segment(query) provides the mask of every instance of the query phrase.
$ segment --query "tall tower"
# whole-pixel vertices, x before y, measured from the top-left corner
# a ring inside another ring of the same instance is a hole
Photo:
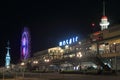
[[[5,68],[10,68],[10,60],[11,60],[9,52],[10,49],[9,44],[10,44],[8,40],[7,45],[6,50],[7,48],[6,60],[5,59],[6,63],[5,66],[7,67]]]
[[[103,15],[101,19],[100,26],[101,26],[101,30],[108,29],[108,27],[110,23],[109,24],[108,19],[106,15],[105,14],[105,1],[103,1]]]

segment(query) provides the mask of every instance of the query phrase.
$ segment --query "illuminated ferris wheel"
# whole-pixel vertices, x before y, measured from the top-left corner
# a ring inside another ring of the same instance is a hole
[[[30,57],[30,36],[28,28],[25,27],[23,30],[22,34],[21,43],[21,60],[25,60]]]

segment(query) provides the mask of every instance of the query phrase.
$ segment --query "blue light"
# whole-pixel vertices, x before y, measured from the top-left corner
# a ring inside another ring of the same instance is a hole
[[[59,46],[62,46],[62,42],[59,42]]]
[[[72,43],[72,39],[70,39],[69,42],[70,45]]]
[[[26,40],[27,39],[23,38],[23,46],[26,45]]]
[[[77,42],[78,41],[78,37],[76,35],[75,41]]]
[[[10,47],[9,46],[9,41],[8,43],[8,47],[6,47],[7,49],[6,60],[5,58],[6,62],[5,64],[6,68],[8,68],[10,67],[10,59],[11,61],[9,51]]]
[[[6,59],[6,66],[9,66],[10,64],[9,58],[7,61]]]
[[[67,42],[63,41],[63,45],[66,45],[66,43]]]
[[[69,45],[70,44],[74,43],[78,41],[78,37],[77,36],[72,38],[59,42],[59,46]]]
[[[68,41],[69,40],[66,40],[66,44],[69,44]]]
[[[73,37],[73,42],[75,42],[74,38]]]

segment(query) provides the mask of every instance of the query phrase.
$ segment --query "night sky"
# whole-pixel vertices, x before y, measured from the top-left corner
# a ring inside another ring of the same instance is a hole
[[[37,0],[39,1],[31,0],[10,0],[6,1],[2,1],[0,4],[0,66],[5,64],[4,63],[6,52],[7,41],[9,40],[10,42],[10,48],[11,46],[10,54],[12,59],[11,63],[17,63],[20,59],[20,43],[21,39],[22,31],[24,27],[28,27],[30,31],[31,39],[31,55],[35,52],[53,47],[58,46],[58,42],[74,36],[79,36],[79,39],[82,39],[86,37],[91,33],[100,29],[99,23],[102,15],[102,0]],[[106,15],[107,15],[110,22],[110,26],[120,23],[120,1],[118,0],[106,0]],[[92,23],[96,24],[94,25],[96,26],[91,26]]]

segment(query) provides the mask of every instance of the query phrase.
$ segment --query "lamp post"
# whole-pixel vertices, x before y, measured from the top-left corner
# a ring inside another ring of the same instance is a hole
[[[48,69],[48,63],[51,61],[48,59],[43,60],[45,61],[46,65],[46,67],[44,68]]]
[[[77,53],[77,58],[79,58],[79,60],[82,56],[82,53],[80,52]],[[81,69],[81,60],[80,61],[80,71]]]
[[[24,67],[25,63],[23,62],[21,63],[22,69],[22,74],[23,80],[24,80]]]
[[[36,60],[32,62],[34,63],[33,64],[36,66],[38,63],[38,61]],[[36,72],[38,69],[39,68],[35,68]]]
[[[39,68],[37,68],[35,69],[39,71],[39,78],[41,78],[40,65]],[[35,65],[39,64],[39,61],[38,60],[34,60],[33,63]]]

